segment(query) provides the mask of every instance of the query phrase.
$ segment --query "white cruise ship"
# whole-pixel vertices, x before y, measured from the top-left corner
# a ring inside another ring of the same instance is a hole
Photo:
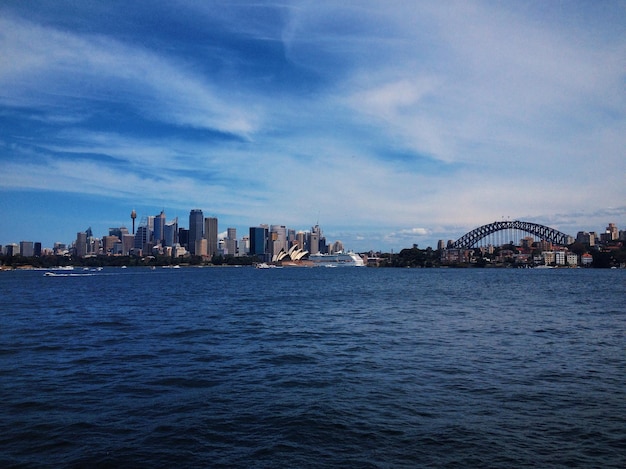
[[[353,252],[339,252],[332,254],[322,254],[318,253],[309,255],[308,260],[311,262],[313,266],[336,267],[361,267],[365,266],[363,259],[358,255]]]

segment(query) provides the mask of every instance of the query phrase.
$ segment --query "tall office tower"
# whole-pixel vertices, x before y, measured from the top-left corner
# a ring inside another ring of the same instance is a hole
[[[281,225],[270,225],[270,235],[271,239],[270,248],[270,254],[273,256],[277,254],[282,250],[286,252],[288,251],[287,242],[287,230],[285,226]]]
[[[244,235],[241,239],[240,244],[239,242],[238,249],[239,255],[248,255],[250,251],[250,247],[249,236]]]
[[[262,226],[258,227],[249,227],[249,235],[250,247],[249,254],[252,256],[258,256],[262,259],[266,258],[265,257],[267,240],[268,238],[268,228]]]
[[[302,231],[299,231],[296,235],[296,240],[298,247],[302,250],[307,249],[306,242],[306,233]]]
[[[619,237],[619,230],[617,226],[613,223],[609,223],[607,227],[606,228],[606,233],[610,235],[609,236],[610,240],[617,240]]]
[[[130,254],[134,247],[134,242],[135,236],[132,234],[125,234],[123,235],[122,236],[122,255],[126,255]]]
[[[208,217],[204,219],[204,237],[207,241],[207,255],[210,257],[217,254],[218,250],[218,218]]]
[[[314,254],[320,252],[320,247],[319,243],[321,235],[321,231],[319,225],[314,225],[316,226],[312,227],[309,239],[309,244],[308,249],[309,253]]]
[[[42,247],[41,242],[35,242],[34,245],[34,256],[39,257],[41,256],[42,252]]]
[[[191,254],[196,255],[196,241],[203,239],[203,225],[204,219],[202,210],[198,209],[194,209],[190,211],[189,220],[188,248]]]
[[[206,256],[207,254],[207,240],[204,238],[195,241],[195,255],[202,256]]]
[[[235,256],[237,253],[237,237],[235,228],[227,228],[227,236],[225,240],[225,248],[227,254]]]
[[[122,226],[118,228],[109,228],[109,236],[114,236],[118,238],[121,240],[123,235],[125,234],[129,234],[127,228],[123,226]]]
[[[329,250],[329,252],[330,254],[344,251],[344,247],[342,242],[338,240],[333,243]]]
[[[21,241],[20,244],[20,254],[24,257],[33,257],[34,255],[34,243],[31,241]]]
[[[77,257],[84,257],[87,253],[87,233],[85,232],[78,232],[77,235],[75,246],[76,252]]]
[[[168,223],[164,223],[163,242],[163,246],[173,247],[178,241],[178,218]]]
[[[184,228],[179,228],[178,231],[178,243],[183,247],[186,249],[189,249],[189,243],[188,245],[189,237],[189,230]]]
[[[134,247],[137,250],[143,250],[146,245],[150,241],[149,236],[149,231],[147,226],[142,224],[137,228],[135,236]]]
[[[115,244],[121,241],[120,238],[114,235],[110,235],[108,236],[104,236],[103,239],[103,249],[105,254],[113,253],[114,248]]]
[[[289,247],[293,246],[295,244],[296,240],[296,233],[295,229],[288,229],[287,232],[287,243]]]
[[[166,221],[166,217],[164,211],[161,211],[160,214],[154,217],[153,226],[153,238],[155,245],[159,244],[164,245],[164,238],[165,238],[164,234]]]
[[[325,236],[321,236],[319,240],[319,252],[322,253],[327,254],[328,252],[328,247],[327,245]]]

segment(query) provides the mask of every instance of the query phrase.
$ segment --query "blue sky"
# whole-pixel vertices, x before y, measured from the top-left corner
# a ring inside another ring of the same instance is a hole
[[[90,225],[96,236],[108,235],[108,227],[130,225],[129,211],[136,209],[139,218],[165,211],[168,220],[178,216],[180,226],[188,226],[188,212],[195,207],[219,219],[219,228],[236,227],[240,236],[261,222],[307,230],[318,221],[329,241],[342,240],[348,249],[390,251],[412,246],[435,246],[438,239],[457,239],[472,228],[504,218],[539,222],[573,235],[579,230],[602,231],[609,221],[626,230],[626,1],[495,2],[491,1],[294,1],[278,2],[174,0],[169,2],[33,1],[3,0],[0,11],[0,245],[30,239],[51,247],[55,241],[70,242]]]

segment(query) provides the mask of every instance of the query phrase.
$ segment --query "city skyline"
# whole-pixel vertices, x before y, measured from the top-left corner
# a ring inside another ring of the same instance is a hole
[[[356,250],[344,244],[343,240],[327,237],[321,226],[317,223],[309,228],[295,227],[276,224],[260,223],[243,229],[237,238],[238,227],[220,227],[218,218],[205,216],[203,210],[195,208],[188,212],[188,226],[180,222],[178,216],[168,218],[163,209],[158,214],[141,216],[139,225],[134,224],[139,215],[134,208],[129,215],[130,225],[123,223],[118,226],[111,226],[99,235],[91,226],[76,232],[76,236],[68,242],[58,241],[47,245],[39,240],[23,239],[0,245],[0,252],[11,246],[17,246],[20,253],[25,244],[27,249],[33,249],[33,245],[38,245],[39,252],[61,246],[64,253],[67,249],[75,249],[78,256],[84,256],[87,249],[83,246],[89,239],[96,241],[105,255],[129,254],[133,247],[140,254],[145,243],[149,243],[150,248],[158,246],[171,248],[176,246],[183,247],[182,254],[171,254],[175,257],[182,255],[198,255],[197,248],[206,257],[223,254],[222,249],[226,249],[227,254],[248,255],[239,248],[245,243],[251,255],[260,254],[259,248],[266,253],[274,254],[280,250],[288,251],[290,242],[297,240],[302,245],[306,244],[311,253],[318,252],[318,242],[323,241],[319,249],[339,245],[338,250],[356,252],[390,252],[372,249]],[[537,230],[545,231],[553,228],[518,220],[509,222],[502,220],[488,225],[480,226],[454,239],[439,239],[436,243],[420,246],[433,249],[456,248],[452,243],[460,241],[469,235],[480,237],[481,242],[469,250],[495,242],[494,246],[508,243],[510,239],[512,244],[533,239],[550,243]],[[623,240],[626,232],[613,222],[608,222],[604,229],[578,230],[573,234],[555,232],[568,241],[556,241],[557,245],[566,246],[574,241],[592,246],[612,241]],[[274,241],[280,244],[272,246],[271,233],[279,235]],[[113,250],[115,242],[119,244],[120,251]],[[265,234],[257,240],[258,229]],[[408,245],[400,247],[397,251],[412,247]],[[547,237],[553,236],[549,230],[545,232]],[[500,228],[503,224],[510,228]],[[308,243],[317,246],[312,248]]]
[[[135,209],[139,218],[165,212],[169,218],[187,219],[190,207],[201,207],[206,215],[241,233],[264,222],[305,228],[320,223],[328,239],[339,240],[354,251],[395,251],[415,244],[434,247],[439,239],[456,239],[477,226],[503,219],[525,220],[546,225],[575,237],[577,231],[601,231],[609,220],[623,229],[626,222],[626,2],[417,2],[362,2],[349,6],[330,2],[179,2],[175,5],[146,3],[43,1],[36,6],[9,0],[0,5],[0,136],[0,245],[31,240],[50,246],[55,242],[68,243],[89,226],[102,237],[110,227],[131,226],[130,210]]]

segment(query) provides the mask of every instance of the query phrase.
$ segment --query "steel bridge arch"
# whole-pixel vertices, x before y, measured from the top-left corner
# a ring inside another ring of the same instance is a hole
[[[559,245],[566,245],[571,244],[572,240],[570,236],[555,229],[539,224],[523,221],[516,220],[512,221],[497,221],[493,223],[481,226],[467,233],[452,244],[452,248],[463,248],[468,249],[474,247],[477,242],[489,235],[499,231],[510,230],[516,230],[523,231],[538,237],[543,240]]]

